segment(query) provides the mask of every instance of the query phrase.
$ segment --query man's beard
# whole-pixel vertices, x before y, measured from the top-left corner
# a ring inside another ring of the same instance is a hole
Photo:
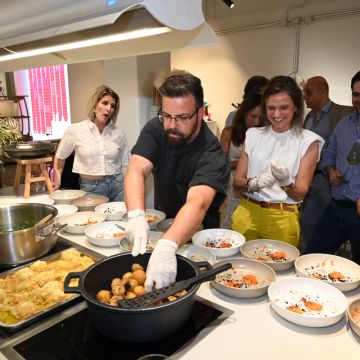
[[[185,137],[184,134],[181,133],[176,130],[172,129],[165,130],[165,135],[168,145],[171,150],[177,150],[181,149],[185,147],[188,141],[196,131],[198,125],[198,121],[196,121],[188,136]],[[170,134],[178,135],[176,137],[170,136]]]

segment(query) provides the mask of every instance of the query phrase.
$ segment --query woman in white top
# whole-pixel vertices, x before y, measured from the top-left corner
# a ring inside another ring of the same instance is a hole
[[[251,128],[247,132],[243,150],[235,175],[234,184],[243,194],[239,205],[232,217],[233,229],[243,234],[247,240],[263,238],[285,241],[297,246],[300,232],[298,216],[299,206],[308,191],[324,141],[321,137],[311,131],[302,129],[303,113],[303,103],[302,92],[293,79],[287,76],[277,76],[270,80],[263,94],[263,113],[267,126],[260,128]]]
[[[110,201],[123,201],[123,174],[126,170],[128,164],[129,152],[126,137],[123,131],[115,126],[116,119],[119,109],[119,96],[109,87],[102,85],[96,89],[90,100],[88,114],[89,119],[71,125],[66,131],[58,147],[54,161],[54,185],[55,189],[59,189],[61,185],[61,176],[65,163],[65,159],[70,156],[73,151],[75,151],[73,173],[80,173],[80,188],[88,193],[103,195],[108,197]]]

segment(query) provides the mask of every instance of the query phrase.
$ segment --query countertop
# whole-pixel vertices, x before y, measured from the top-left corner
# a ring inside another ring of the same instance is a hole
[[[235,312],[223,322],[215,326],[205,337],[200,333],[184,350],[172,356],[172,359],[192,360],[197,359],[204,359],[211,360],[240,358],[246,360],[270,359],[287,360],[338,360],[340,355],[345,360],[358,360],[360,356],[360,339],[351,329],[345,317],[338,323],[332,326],[323,328],[311,328],[295,325],[280,317],[271,309],[270,304],[266,295],[255,299],[237,299],[221,294],[209,283],[205,283],[199,288],[197,295],[220,305]],[[60,230],[59,236],[67,241],[90,249],[106,256],[110,256],[121,252],[120,248],[102,248],[94,246],[88,243],[84,235],[72,235]],[[360,297],[360,287],[345,294],[349,302]],[[278,279],[296,276],[294,269],[277,274]]]

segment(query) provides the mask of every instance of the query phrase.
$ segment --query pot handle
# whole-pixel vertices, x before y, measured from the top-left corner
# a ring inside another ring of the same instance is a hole
[[[206,268],[207,271],[211,271],[213,268],[211,264],[209,262],[205,261],[200,261],[202,262],[193,262],[199,269],[200,271],[202,268]]]
[[[81,293],[83,289],[79,286],[70,286],[70,282],[71,280],[76,278],[80,278],[83,273],[84,272],[72,272],[68,273],[64,281],[64,293]]]
[[[68,225],[66,224],[55,224],[53,229],[55,230],[55,234],[56,233],[60,230],[66,226]]]

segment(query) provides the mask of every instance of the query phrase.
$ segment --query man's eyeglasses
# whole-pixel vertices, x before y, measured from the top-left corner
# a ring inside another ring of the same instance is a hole
[[[178,123],[183,124],[187,122],[198,112],[200,108],[198,108],[190,115],[186,116],[184,115],[174,116],[160,112],[159,111],[158,117],[160,122],[165,123],[165,122],[167,123],[174,119],[176,123]]]

